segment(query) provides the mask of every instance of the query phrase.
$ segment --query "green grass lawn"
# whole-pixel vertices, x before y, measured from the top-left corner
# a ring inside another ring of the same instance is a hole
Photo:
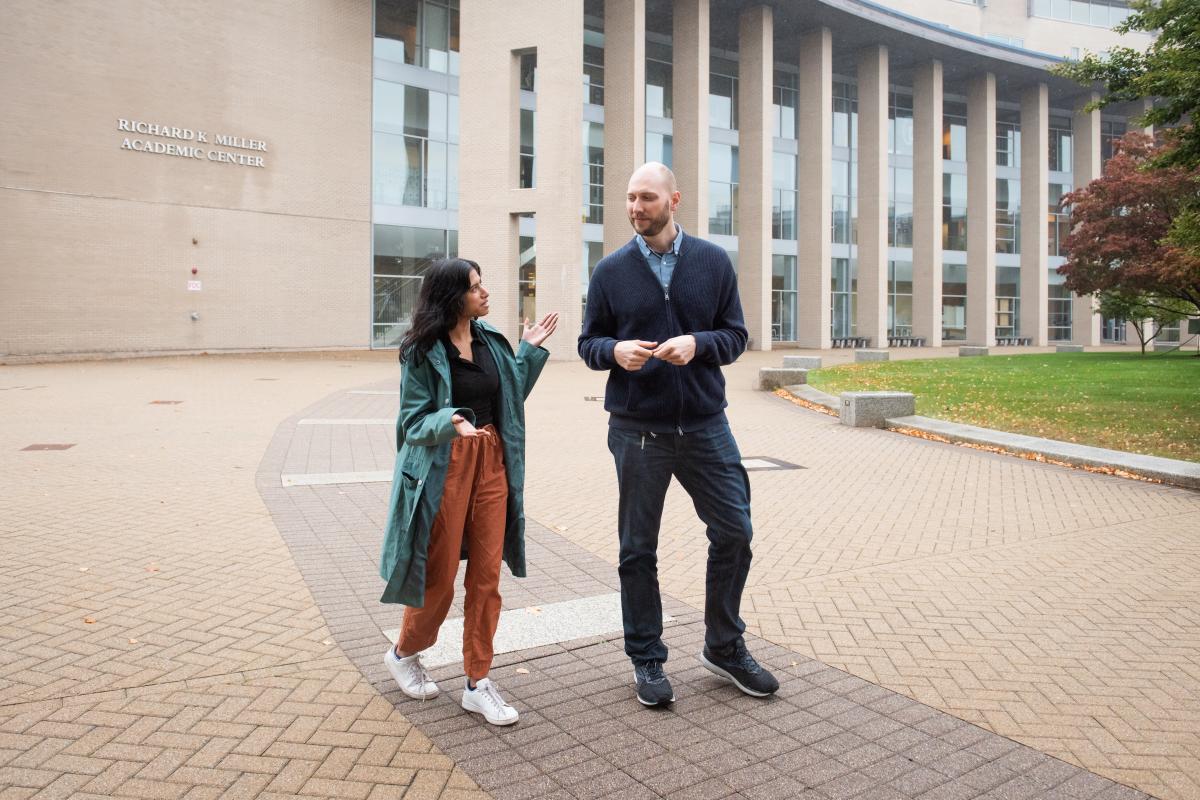
[[[831,394],[859,390],[888,390],[913,392],[920,415],[1042,437],[1126,451],[1200,462],[1200,360],[1193,351],[1168,354],[1106,353],[1061,353],[936,359],[854,364],[808,372],[809,385]]]

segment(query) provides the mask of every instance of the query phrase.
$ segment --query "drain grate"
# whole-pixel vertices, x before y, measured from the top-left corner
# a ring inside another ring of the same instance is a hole
[[[788,470],[805,469],[805,467],[769,457],[759,456],[742,457],[742,465],[748,471]]]
[[[185,401],[179,400],[155,400],[149,402],[149,404],[156,405],[172,405],[181,404]]]
[[[21,449],[23,451],[44,451],[65,450],[74,447],[75,443],[36,443],[27,446]]]

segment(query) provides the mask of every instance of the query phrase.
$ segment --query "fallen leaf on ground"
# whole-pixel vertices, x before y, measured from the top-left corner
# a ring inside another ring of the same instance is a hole
[[[525,668],[518,668],[514,671],[518,674],[529,674],[529,670]]]
[[[83,621],[84,621],[85,624],[93,624],[97,621],[93,618],[91,617],[85,617]]]

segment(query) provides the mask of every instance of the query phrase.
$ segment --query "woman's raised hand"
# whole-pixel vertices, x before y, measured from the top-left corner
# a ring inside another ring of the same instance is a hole
[[[546,314],[538,324],[531,324],[527,317],[524,321],[522,339],[534,346],[539,346],[555,332],[560,315],[556,312]]]

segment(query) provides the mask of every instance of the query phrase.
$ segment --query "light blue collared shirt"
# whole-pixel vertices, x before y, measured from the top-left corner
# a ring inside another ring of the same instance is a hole
[[[683,228],[675,223],[676,234],[670,250],[661,254],[657,253],[651,249],[641,235],[636,236],[637,244],[643,255],[665,289],[669,287],[672,274],[677,263],[683,235]]]

